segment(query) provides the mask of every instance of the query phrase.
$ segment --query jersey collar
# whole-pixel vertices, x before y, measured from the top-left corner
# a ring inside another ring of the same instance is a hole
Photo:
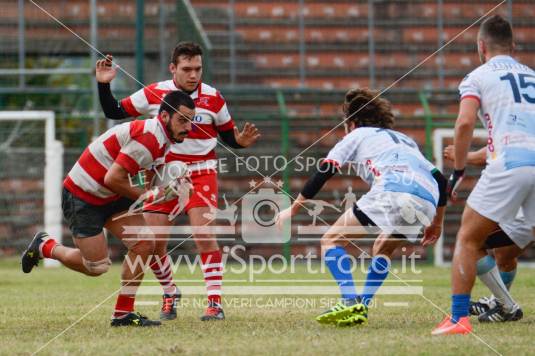
[[[197,88],[191,93],[190,94],[190,95],[192,99],[196,99],[200,97],[201,95],[202,81],[200,81]]]
[[[495,61],[509,61],[516,62],[516,61],[512,56],[508,55],[497,55],[490,58],[488,62]]]

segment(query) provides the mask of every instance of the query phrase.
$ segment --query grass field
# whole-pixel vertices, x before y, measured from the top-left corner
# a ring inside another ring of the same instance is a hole
[[[431,337],[430,332],[434,325],[442,319],[442,313],[421,296],[379,295],[378,306],[370,311],[370,320],[367,326],[343,329],[319,325],[312,318],[323,309],[319,296],[302,296],[319,303],[297,308],[276,306],[273,302],[277,296],[256,296],[251,305],[229,304],[225,309],[227,320],[223,322],[202,323],[198,318],[202,312],[202,306],[180,308],[178,320],[167,322],[159,328],[110,328],[109,321],[115,298],[111,297],[98,308],[93,308],[117,290],[119,278],[119,266],[115,265],[107,274],[97,278],[89,278],[62,268],[48,269],[39,268],[27,276],[19,270],[18,261],[13,259],[0,260],[0,354],[30,354],[38,350],[89,311],[93,311],[42,349],[39,354],[92,354],[96,355],[119,354],[145,355],[163,353],[200,354],[279,354],[356,354],[371,355],[496,354],[473,336]],[[535,344],[533,334],[535,327],[535,301],[530,292],[534,290],[533,270],[520,269],[513,289],[514,294],[523,306],[525,317],[521,322],[495,325],[481,325],[474,321],[475,333],[499,353],[512,355],[533,354]],[[403,277],[407,279],[423,279],[423,295],[445,311],[449,308],[449,270],[422,266],[422,274]],[[295,273],[274,277],[287,280],[287,285],[295,285],[292,281],[310,278],[302,264]],[[158,317],[158,305],[140,305],[137,309],[152,318]],[[174,279],[191,278],[190,271],[178,270]],[[408,302],[408,306],[384,306],[384,302]],[[142,296],[142,301],[158,301],[158,296]],[[485,290],[479,283],[475,293],[480,296]],[[229,280],[236,277],[228,273],[224,276]],[[330,277],[325,273],[320,276],[326,280]],[[194,277],[202,277],[199,270]]]

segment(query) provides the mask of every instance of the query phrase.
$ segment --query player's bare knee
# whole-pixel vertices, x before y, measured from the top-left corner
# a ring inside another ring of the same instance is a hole
[[[505,256],[497,254],[495,256],[496,264],[499,270],[502,271],[507,272],[516,269],[517,265],[518,262],[516,257],[514,258],[509,258],[509,256]]]
[[[467,233],[461,229],[458,234],[457,237],[457,245],[465,249],[470,249],[476,251],[483,249],[484,244],[484,240],[478,240],[473,238],[473,236]]]
[[[111,265],[111,261],[109,257],[106,258],[98,261],[90,261],[82,257],[82,262],[85,268],[86,269],[85,274],[89,276],[99,276],[105,273],[109,270],[109,268]]]

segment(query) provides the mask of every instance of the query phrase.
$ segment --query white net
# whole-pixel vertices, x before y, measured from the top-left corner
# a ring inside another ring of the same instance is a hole
[[[7,254],[22,250],[38,230],[45,230],[61,240],[61,186],[63,151],[62,144],[54,139],[54,114],[50,112],[32,112],[0,111],[0,251]]]

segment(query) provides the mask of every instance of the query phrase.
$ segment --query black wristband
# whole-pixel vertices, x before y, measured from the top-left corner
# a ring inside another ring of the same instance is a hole
[[[235,130],[231,129],[230,130],[224,131],[219,132],[219,136],[221,137],[222,141],[230,147],[232,148],[239,149],[244,148],[244,147],[237,143],[236,139],[235,138],[234,131]]]

